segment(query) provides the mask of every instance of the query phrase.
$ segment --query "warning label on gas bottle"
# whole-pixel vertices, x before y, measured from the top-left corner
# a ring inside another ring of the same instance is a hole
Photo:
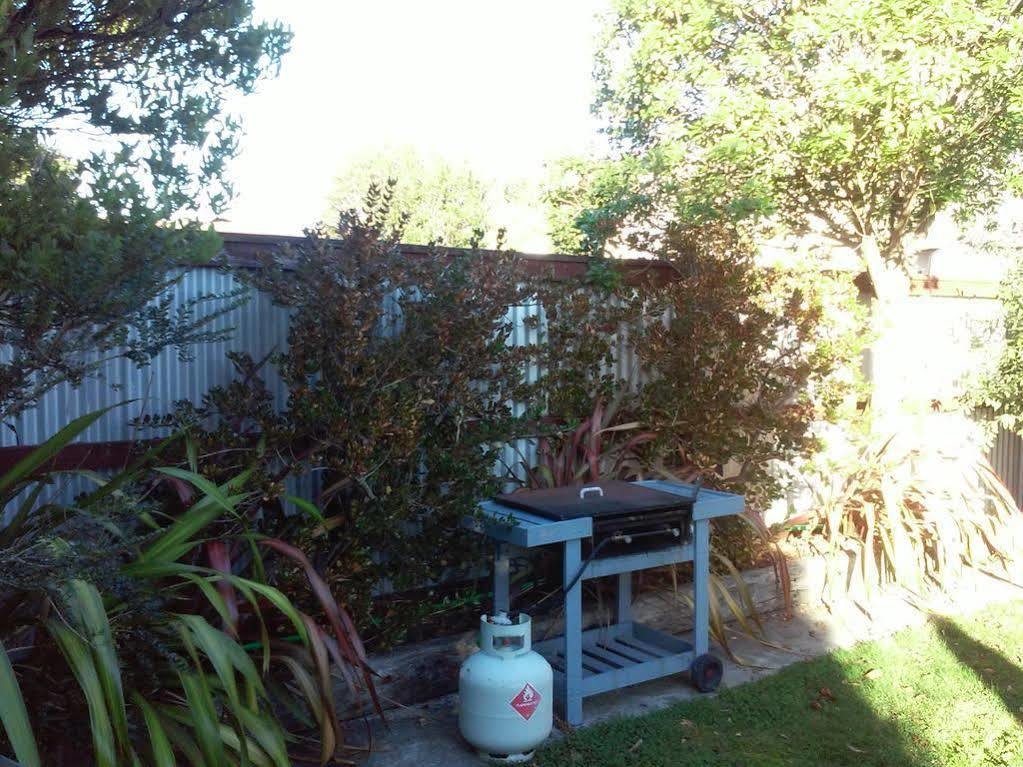
[[[510,701],[510,704],[523,719],[529,720],[540,704],[541,696],[532,685],[526,683],[522,690]]]

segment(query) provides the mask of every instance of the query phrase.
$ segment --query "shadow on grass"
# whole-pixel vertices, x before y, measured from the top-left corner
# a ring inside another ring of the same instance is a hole
[[[943,617],[933,615],[932,620],[942,641],[950,653],[956,657],[960,664],[970,669],[985,686],[999,697],[1006,709],[1019,723],[1023,725],[1023,670],[997,650],[975,639],[968,634],[957,624]]]
[[[840,657],[825,656],[791,665],[783,671],[743,686],[727,688],[715,697],[701,697],[646,716],[614,720],[581,730],[539,754],[537,767],[894,767],[931,767],[935,762],[925,734],[918,732],[912,723],[882,716],[863,693],[870,680],[863,677],[876,662],[844,663]]]

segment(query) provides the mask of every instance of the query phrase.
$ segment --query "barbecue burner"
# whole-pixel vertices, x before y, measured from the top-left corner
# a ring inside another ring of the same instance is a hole
[[[628,482],[611,480],[590,485],[515,492],[497,496],[495,500],[502,504],[553,520],[565,520],[586,517],[592,518],[593,551],[607,554],[626,548],[630,551],[648,550],[681,543],[689,539],[692,511],[696,496],[686,497],[660,491]]]

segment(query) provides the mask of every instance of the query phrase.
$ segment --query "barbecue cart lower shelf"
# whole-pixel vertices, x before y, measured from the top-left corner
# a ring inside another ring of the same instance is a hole
[[[495,540],[494,572],[494,611],[510,610],[510,547],[531,548],[548,544],[563,547],[564,636],[535,643],[534,648],[548,659],[555,671],[555,690],[565,719],[571,726],[583,723],[582,698],[669,675],[688,671],[698,689],[712,689],[720,678],[720,663],[707,655],[709,644],[709,520],[743,513],[743,496],[701,489],[692,506],[692,527],[677,545],[632,553],[624,552],[583,561],[583,542],[593,540],[592,518],[582,517],[555,520],[490,501],[480,504],[481,514],[464,520],[465,526]],[[693,563],[694,628],[691,642],[659,632],[631,620],[632,572],[689,561]],[[584,580],[614,575],[618,583],[614,625],[582,630],[582,587]],[[644,481],[635,484],[691,498],[696,490],[692,485],[662,481]]]
[[[637,623],[625,623],[583,631],[582,637],[582,672],[581,691],[583,696],[589,696],[674,674],[688,672],[695,656],[692,644]],[[555,671],[555,691],[564,691],[567,664],[564,637],[558,637],[534,645],[534,649],[546,658]]]

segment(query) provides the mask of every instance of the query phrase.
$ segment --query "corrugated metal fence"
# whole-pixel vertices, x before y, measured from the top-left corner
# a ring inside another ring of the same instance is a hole
[[[1019,507],[1023,508],[1023,440],[1015,433],[999,428],[989,452],[988,457],[995,471],[1005,484]]]
[[[0,448],[42,443],[74,418],[104,408],[118,405],[90,426],[77,441],[83,443],[98,443],[162,437],[164,433],[139,430],[132,421],[146,415],[160,415],[170,413],[176,401],[187,400],[198,403],[213,386],[229,383],[235,376],[227,351],[247,352],[258,360],[273,351],[286,348],[288,325],[287,311],[274,305],[267,296],[251,291],[240,305],[210,322],[209,330],[231,332],[227,340],[194,345],[183,360],[176,349],[166,349],[148,365],[140,367],[125,359],[112,360],[101,367],[98,375],[88,379],[79,387],[59,386],[44,395],[37,405],[0,430]],[[229,272],[215,268],[190,268],[181,270],[173,295],[175,308],[201,296],[230,295],[243,286]],[[55,500],[67,502],[88,487],[88,480],[70,473],[61,476],[53,487],[41,497],[40,501]],[[275,371],[269,365],[266,371],[267,384],[280,408],[286,403],[286,390]],[[209,301],[199,312],[214,312],[229,298]],[[312,490],[294,485],[292,491]]]
[[[267,295],[248,289],[228,271],[210,267],[194,267],[180,270],[174,292],[175,308],[202,296],[228,296],[245,288],[243,302],[211,322],[210,330],[231,332],[226,340],[194,345],[183,358],[177,350],[167,349],[142,368],[122,358],[108,362],[78,388],[60,385],[40,399],[38,405],[22,414],[0,432],[0,448],[40,444],[74,418],[119,404],[88,428],[77,441],[81,443],[105,443],[162,437],[165,432],[140,428],[134,422],[146,415],[157,416],[172,412],[175,403],[184,400],[198,404],[212,387],[229,384],[236,376],[227,352],[243,352],[258,360],[275,351],[283,351],[287,348],[288,310],[274,304]],[[537,344],[543,325],[542,310],[537,303],[511,307],[508,318],[512,326],[511,343],[521,345]],[[533,440],[519,440],[505,447],[496,471],[500,476],[511,472],[521,478],[524,464],[533,465],[537,449]],[[66,474],[39,500],[69,502],[87,487],[89,480],[70,473]],[[279,409],[286,405],[288,390],[271,364],[261,371]],[[614,372],[623,379],[633,374],[634,356],[628,349],[625,335],[618,339],[621,351]],[[314,497],[318,489],[315,476],[308,476],[288,489],[304,497]],[[208,301],[199,312],[216,312],[227,298]],[[526,379],[536,380],[542,372],[537,368],[525,370]],[[523,415],[525,405],[516,405],[515,415]],[[529,321],[540,315],[540,324]]]
[[[180,399],[198,403],[212,387],[229,383],[235,375],[226,353],[230,351],[245,352],[257,359],[287,347],[288,311],[273,304],[267,296],[253,291],[243,303],[213,321],[212,330],[233,330],[226,340],[196,346],[184,362],[175,350],[165,350],[150,365],[140,368],[125,359],[106,363],[100,375],[77,388],[62,385],[44,396],[38,406],[20,416],[9,428],[0,428],[0,448],[41,443],[77,416],[120,403],[127,403],[102,417],[81,436],[80,442],[107,442],[159,436],[140,433],[131,422],[140,416],[167,414]],[[926,379],[929,397],[957,383],[978,355],[991,352],[976,340],[994,315],[991,299],[942,297],[918,295],[900,327],[906,341],[905,386],[921,395],[919,383]],[[216,267],[183,268],[175,292],[176,305],[210,294],[229,295],[241,287],[233,275]],[[1023,502],[1023,440],[1003,430],[990,450],[991,462],[1018,502]],[[537,306],[519,306],[512,309],[513,343],[536,343],[538,330],[525,320],[538,312]],[[534,461],[534,446],[526,440],[505,448],[502,469]],[[555,257],[545,260],[535,258],[525,265],[530,269],[585,270],[585,260]],[[270,238],[236,237],[232,244],[234,260],[244,265],[249,252],[273,242]],[[631,377],[633,361],[626,338],[620,338],[616,373],[622,378]],[[280,408],[286,404],[287,391],[271,366],[265,369],[266,382]],[[83,488],[82,480],[70,477],[52,494],[67,500]],[[308,496],[316,492],[311,479],[292,490]],[[628,267],[645,272],[657,267],[647,262]],[[536,378],[542,371],[530,370],[526,374]],[[956,357],[959,364],[950,364],[950,357]],[[214,300],[208,309],[218,308]]]
[[[86,430],[79,441],[86,442],[126,440],[142,437],[130,424],[134,418],[169,413],[175,401],[186,399],[197,403],[212,386],[230,382],[233,377],[232,365],[226,355],[228,351],[245,351],[258,360],[274,349],[286,347],[288,323],[287,311],[273,305],[266,295],[251,293],[242,304],[211,322],[210,329],[217,331],[232,330],[229,340],[192,346],[188,351],[191,358],[183,362],[175,349],[166,349],[147,366],[139,367],[127,360],[119,359],[105,364],[95,378],[88,379],[79,387],[59,386],[42,397],[38,406],[24,413],[0,433],[0,447],[36,444],[45,440],[77,416],[120,403],[129,403],[111,411]],[[173,292],[175,308],[192,299],[211,294],[227,295],[242,287],[232,275],[216,268],[191,268],[181,272],[180,281]],[[268,385],[282,407],[286,398],[284,388],[274,371],[268,370]],[[221,302],[211,301],[204,312],[219,308]]]

